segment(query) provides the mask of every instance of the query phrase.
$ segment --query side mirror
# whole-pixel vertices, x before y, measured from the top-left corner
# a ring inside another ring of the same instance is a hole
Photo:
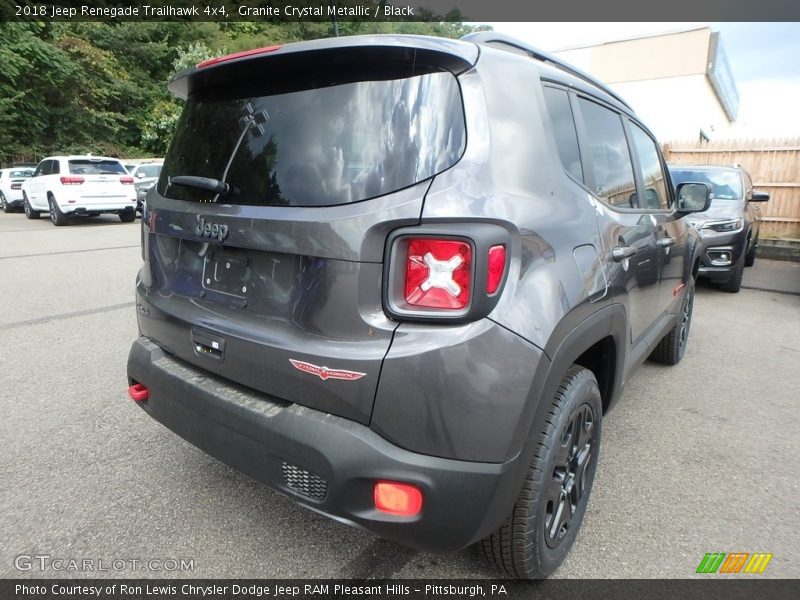
[[[677,199],[676,208],[676,212],[681,216],[692,213],[706,211],[710,207],[711,201],[711,186],[706,183],[686,182],[678,185],[676,189],[676,195]]]
[[[749,200],[751,202],[764,202],[769,201],[771,195],[767,192],[757,191],[753,191]]]
[[[138,171],[136,174],[136,177],[140,179],[144,178],[145,175],[144,174],[142,171]]]

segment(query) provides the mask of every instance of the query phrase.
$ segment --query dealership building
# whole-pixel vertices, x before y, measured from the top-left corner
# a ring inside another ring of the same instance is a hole
[[[684,31],[617,41],[594,45],[567,49],[553,53],[603,81],[622,96],[661,141],[677,140],[720,139],[735,136],[734,128],[739,104],[739,95],[719,34],[706,27]]]

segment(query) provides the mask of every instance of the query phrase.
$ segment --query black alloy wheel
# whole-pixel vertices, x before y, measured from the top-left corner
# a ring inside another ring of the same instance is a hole
[[[557,451],[554,467],[548,490],[544,528],[545,539],[549,548],[556,548],[568,533],[578,505],[586,489],[586,470],[591,461],[596,444],[595,435],[594,418],[591,407],[587,404],[582,404],[574,410],[560,437],[560,445]]]

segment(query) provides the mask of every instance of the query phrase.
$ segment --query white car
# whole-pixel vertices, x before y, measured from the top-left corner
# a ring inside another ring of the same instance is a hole
[[[22,183],[31,176],[34,170],[27,167],[16,167],[12,168],[0,169],[0,204],[6,213],[11,212],[14,208],[21,207],[23,202]]]
[[[22,186],[24,211],[28,219],[38,219],[41,212],[49,212],[51,220],[55,226],[67,225],[69,217],[81,215],[95,216],[101,213],[116,213],[123,222],[135,221],[136,196],[133,177],[129,175],[118,159],[87,155],[82,156],[56,156],[46,158],[39,163],[33,174]]]

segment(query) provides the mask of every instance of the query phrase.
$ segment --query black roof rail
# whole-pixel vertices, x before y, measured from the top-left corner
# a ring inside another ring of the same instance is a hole
[[[543,61],[563,70],[601,89],[625,106],[630,109],[630,105],[606,85],[590,75],[557,57],[536,48],[511,36],[491,31],[471,32],[460,39],[478,44],[483,44],[507,46],[522,52],[537,60]]]

